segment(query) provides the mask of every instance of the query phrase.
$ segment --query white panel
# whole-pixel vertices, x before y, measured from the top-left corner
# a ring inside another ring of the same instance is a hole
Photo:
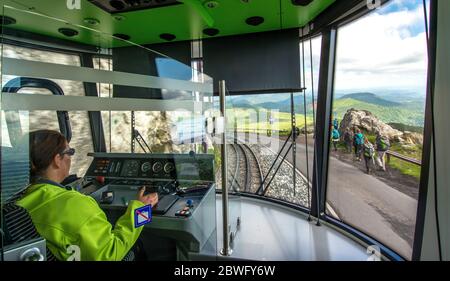
[[[1,110],[21,110],[30,111],[34,110],[85,111],[174,111],[185,110],[198,112],[202,112],[212,105],[206,103],[190,101],[167,100],[147,99],[119,98],[109,98],[70,96],[62,96],[31,94],[2,93],[2,97]]]
[[[212,93],[213,89],[212,84],[201,83],[151,76],[123,72],[119,72],[100,70],[84,67],[80,67],[57,64],[17,59],[4,57],[3,60],[3,75],[12,75],[28,77],[56,79],[87,82],[98,83],[102,83],[127,86],[161,89],[166,89],[180,91],[195,91],[203,93]]]

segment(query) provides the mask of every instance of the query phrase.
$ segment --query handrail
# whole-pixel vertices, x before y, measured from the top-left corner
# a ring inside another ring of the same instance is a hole
[[[390,156],[392,156],[400,159],[409,163],[411,163],[420,166],[422,165],[420,160],[415,159],[410,157],[405,156],[399,153],[389,150],[386,153],[388,157],[387,158],[387,162],[391,161],[390,160]]]

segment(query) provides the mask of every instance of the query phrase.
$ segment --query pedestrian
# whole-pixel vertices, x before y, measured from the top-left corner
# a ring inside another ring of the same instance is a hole
[[[370,166],[371,167],[374,161],[374,157],[375,151],[374,147],[370,141],[366,138],[365,137],[363,148],[363,153],[365,162],[366,170],[367,174],[370,174],[371,170]]]
[[[377,131],[376,141],[376,145],[377,157],[376,156],[377,163],[381,170],[386,171],[385,162],[385,155],[388,150],[389,150],[390,146],[390,142],[388,137],[384,135],[382,135],[380,131]]]
[[[334,151],[337,151],[337,145],[340,139],[340,135],[339,131],[335,128],[333,128],[332,131],[332,142],[334,149]]]
[[[347,153],[351,153],[352,149],[352,147],[353,133],[347,128],[344,133],[344,135],[343,137]]]
[[[356,161],[361,161],[361,154],[364,143],[364,136],[359,128],[357,128],[354,135],[353,140],[354,149]]]
[[[338,130],[339,128],[339,122],[337,118],[334,118],[333,123],[333,125],[334,129]]]

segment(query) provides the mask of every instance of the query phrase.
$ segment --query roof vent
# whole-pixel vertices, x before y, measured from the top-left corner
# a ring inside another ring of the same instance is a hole
[[[60,28],[58,31],[62,34],[68,37],[72,37],[78,35],[79,33],[79,32],[73,29],[69,28]]]
[[[208,1],[204,3],[204,5],[206,8],[213,9],[218,7],[219,3],[216,1]]]
[[[210,36],[214,36],[218,34],[219,32],[219,30],[214,28],[207,28],[203,30],[203,33],[206,35]]]
[[[253,16],[255,17],[251,17],[247,18],[245,22],[249,25],[256,26],[257,26],[263,23],[264,22],[264,18],[259,16]]]
[[[100,21],[98,19],[94,18],[85,18],[83,21],[84,23],[92,26],[96,26],[100,24]]]
[[[164,34],[160,34],[160,38],[167,41],[171,41],[177,38],[176,37],[176,36],[172,34],[166,33],[162,33]]]

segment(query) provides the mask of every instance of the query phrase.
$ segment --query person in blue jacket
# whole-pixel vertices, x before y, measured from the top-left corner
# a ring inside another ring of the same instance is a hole
[[[340,139],[340,135],[339,131],[335,128],[333,128],[332,131],[332,142],[334,149],[334,151],[337,151],[337,145]]]
[[[359,128],[358,127],[355,131],[353,142],[354,145],[355,157],[357,161],[361,161],[361,155],[364,143],[364,136]]]

